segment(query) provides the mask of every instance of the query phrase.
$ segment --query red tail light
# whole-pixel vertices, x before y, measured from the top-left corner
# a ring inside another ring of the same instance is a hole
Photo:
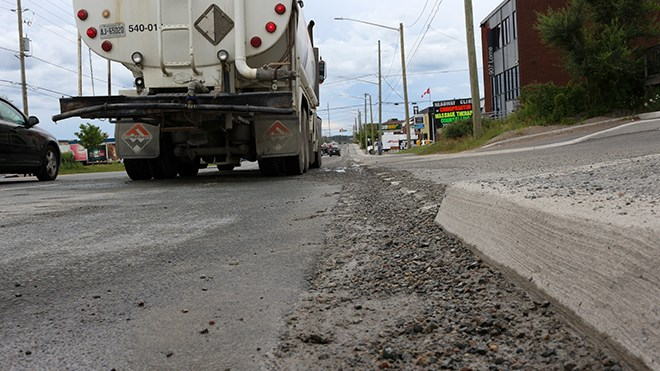
[[[87,19],[89,15],[87,11],[83,9],[82,9],[77,12],[77,16],[80,20],[84,21],[87,20]]]
[[[113,46],[113,44],[109,41],[104,41],[101,46],[104,51],[106,52],[110,52],[112,50]]]
[[[282,15],[287,12],[286,11],[287,9],[285,5],[281,3],[280,3],[275,6],[275,12],[280,15]]]
[[[98,33],[98,32],[95,28],[91,27],[87,29],[86,33],[88,37],[93,39],[97,37]]]
[[[260,37],[256,36],[252,38],[250,42],[252,46],[252,47],[257,48],[261,47],[262,43],[262,39]]]
[[[277,29],[277,25],[273,22],[268,22],[266,25],[266,31],[270,33],[275,33]]]

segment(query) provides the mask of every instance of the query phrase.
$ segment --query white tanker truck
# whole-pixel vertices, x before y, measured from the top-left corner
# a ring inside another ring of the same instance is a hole
[[[263,175],[298,175],[321,166],[321,119],[316,115],[319,102],[319,85],[325,78],[325,65],[313,43],[313,22],[306,24],[302,11],[303,2],[288,0],[73,0],[78,31],[91,50],[105,58],[122,64],[133,73],[135,89],[120,92],[118,96],[86,96],[60,99],[61,113],[52,118],[56,121],[73,117],[92,119],[110,119],[115,125],[115,137],[119,156],[124,159],[127,174],[134,180],[165,179],[180,176],[195,176],[204,164],[216,164],[220,170],[233,170],[242,160],[257,161]]]

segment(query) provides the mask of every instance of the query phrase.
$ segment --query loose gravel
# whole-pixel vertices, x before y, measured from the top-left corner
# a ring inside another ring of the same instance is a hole
[[[315,175],[329,182],[344,185],[340,201],[335,208],[327,235],[325,253],[319,264],[316,276],[310,279],[310,288],[290,315],[280,345],[267,356],[268,369],[277,370],[366,370],[387,369],[410,370],[620,370],[624,367],[613,355],[573,329],[548,301],[534,297],[509,281],[504,274],[489,266],[459,241],[448,235],[434,222],[444,191],[444,186],[420,181],[403,172],[381,172],[355,165],[344,169],[327,169]]]

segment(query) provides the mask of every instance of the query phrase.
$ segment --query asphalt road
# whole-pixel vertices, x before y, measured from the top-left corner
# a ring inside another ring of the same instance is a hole
[[[278,338],[291,325],[283,320],[307,293],[308,282],[319,270],[317,265],[327,246],[328,222],[342,222],[332,211],[343,194],[342,182],[351,182],[351,172],[360,172],[360,163],[374,169],[369,173],[399,173],[423,181],[450,185],[447,197],[453,196],[454,184],[467,182],[483,189],[498,188],[526,195],[532,190],[535,202],[547,194],[562,207],[570,199],[582,207],[589,199],[594,180],[608,193],[613,187],[625,186],[625,197],[616,198],[616,202],[632,197],[625,215],[616,216],[630,220],[649,214],[633,212],[648,205],[657,222],[657,160],[660,138],[657,121],[574,137],[537,138],[498,146],[496,151],[420,157],[404,156],[367,156],[346,145],[342,157],[324,158],[324,167],[300,177],[262,178],[252,166],[231,174],[208,170],[195,179],[166,181],[132,182],[123,174],[63,176],[53,183],[40,183],[31,178],[0,179],[0,345],[1,369],[262,369],[265,354],[278,346]],[[647,330],[655,337],[657,312],[652,312]],[[610,199],[599,201],[605,207],[589,212],[594,215],[610,208]],[[359,334],[380,331],[361,325]],[[575,193],[564,195],[556,190],[576,189]],[[485,221],[502,221],[488,214]],[[424,201],[438,206],[442,199]],[[343,201],[350,204],[355,194]],[[478,206],[469,211],[479,214]]]
[[[281,319],[306,286],[323,246],[326,217],[338,199],[340,188],[320,182],[312,176],[264,178],[253,168],[224,174],[208,169],[195,178],[166,181],[132,182],[124,173],[60,176],[55,182],[41,183],[32,178],[0,179],[0,370],[53,369],[259,369],[264,352],[274,348],[283,326]]]

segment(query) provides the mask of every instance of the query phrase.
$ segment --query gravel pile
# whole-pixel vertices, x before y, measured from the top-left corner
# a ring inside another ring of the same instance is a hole
[[[340,182],[344,187],[340,201],[333,211],[333,220],[327,234],[325,254],[321,260],[315,277],[311,278],[310,289],[287,319],[287,326],[279,347],[270,353],[267,360],[270,370],[306,370],[318,369],[341,370],[409,369],[494,370],[621,370],[622,366],[615,357],[572,329],[555,310],[550,302],[533,298],[477,257],[457,240],[447,235],[433,222],[445,190],[443,186],[422,182],[404,173],[383,173],[360,167],[350,167],[343,172],[318,172],[313,175],[329,182]]]

